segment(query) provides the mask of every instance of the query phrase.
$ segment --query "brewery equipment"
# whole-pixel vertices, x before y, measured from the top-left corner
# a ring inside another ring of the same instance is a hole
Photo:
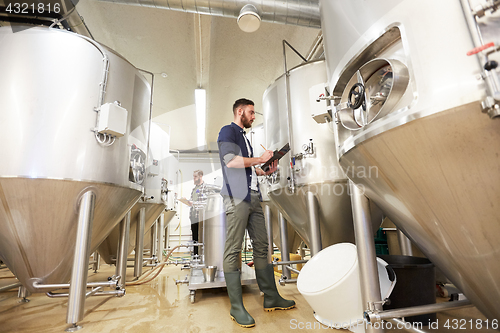
[[[329,112],[315,115],[317,122],[331,121],[336,123],[337,148],[340,166],[355,183],[364,187],[365,192],[450,280],[490,319],[500,318],[500,292],[497,287],[500,265],[496,255],[500,250],[499,238],[498,207],[500,200],[500,179],[495,171],[500,162],[498,140],[500,125],[497,120],[499,95],[498,77],[492,48],[488,48],[498,37],[499,27],[495,16],[481,17],[496,10],[495,2],[480,1],[480,6],[472,10],[467,0],[459,1],[340,1],[320,0],[330,96],[331,108]],[[377,174],[349,174],[348,169],[362,168],[376,168]]]
[[[0,27],[0,59],[4,65],[0,79],[0,136],[5,142],[0,172],[0,258],[30,292],[50,292],[55,289],[70,288],[67,322],[74,325],[82,319],[89,257],[141,196],[143,188],[145,162],[142,157],[147,148],[147,137],[143,125],[149,121],[150,85],[137,69],[115,52],[85,37],[56,29],[32,28],[14,33],[7,27]],[[107,282],[93,289],[91,295],[103,294],[102,286],[111,284]],[[108,293],[123,296],[123,290]]]

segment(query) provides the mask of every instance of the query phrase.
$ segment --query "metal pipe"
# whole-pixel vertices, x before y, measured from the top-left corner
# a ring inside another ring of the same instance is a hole
[[[355,184],[349,179],[349,186],[350,190],[353,219],[357,252],[359,269],[359,274],[361,289],[361,293],[364,309],[370,311],[382,311],[382,302],[376,257],[374,239],[371,227],[371,221],[369,201]],[[381,332],[385,331],[380,328],[368,327],[366,331],[369,333]]]
[[[365,313],[365,318],[370,322],[379,322],[382,320],[387,320],[393,318],[404,318],[404,317],[420,315],[438,312],[466,308],[474,305],[468,300],[462,300],[460,301],[447,302],[441,303],[424,305],[412,307],[404,308],[382,311],[369,311]]]
[[[320,21],[319,0],[282,0],[278,1],[272,0],[261,0],[257,1],[251,0],[217,0],[203,1],[200,5],[200,1],[186,0],[170,0],[166,1],[138,0],[101,0],[99,1],[164,9],[217,16],[238,18],[241,8],[248,4],[252,4],[256,8],[261,19],[266,22],[304,26],[307,27],[320,28]]]
[[[22,283],[20,282],[16,282],[16,283],[1,287],[0,288],[0,292],[6,291],[14,288],[22,286]]]
[[[127,262],[129,238],[131,213],[129,210],[125,216],[120,223],[119,231],[120,235],[118,247],[118,259],[116,263],[116,269],[115,274],[121,276],[118,286],[120,287],[124,287],[126,283],[126,274]]]
[[[163,240],[165,236],[165,228],[164,217],[164,213],[162,212],[159,217],[158,226],[159,229],[157,233],[158,238],[157,239],[157,258],[159,262],[163,262]]]
[[[109,291],[98,291],[98,290],[94,292],[93,291],[91,295],[88,296],[111,296],[115,295],[120,297],[124,295],[125,295],[125,289],[119,289],[121,290]],[[67,293],[57,293],[47,292],[46,295],[51,298],[62,298],[67,297],[70,295]],[[91,293],[92,292],[87,292],[86,295]]]
[[[400,248],[401,254],[405,256],[413,256],[413,253],[412,244],[409,238],[398,228],[397,231],[397,235]]]
[[[271,263],[272,261],[272,256],[274,251],[273,248],[273,244],[272,223],[272,214],[271,207],[267,204],[265,204],[264,214],[267,233],[268,243],[268,262]]]
[[[280,281],[278,281],[281,286],[283,286],[288,283],[297,283],[297,279],[292,279],[284,278],[283,276],[278,280]]]
[[[307,260],[297,260],[293,261],[272,261],[273,265],[286,265],[295,264],[306,263],[309,261]]]
[[[32,286],[36,291],[51,290],[64,289],[68,289],[72,286],[71,285],[70,283],[66,284],[41,284],[36,282],[32,284]],[[86,288],[90,288],[102,286],[103,287],[112,287],[112,288],[116,286],[116,280],[109,280],[111,281],[99,282],[90,282],[86,284]]]
[[[310,252],[312,257],[322,250],[322,245],[320,225],[319,214],[319,204],[317,199],[314,193],[310,191],[307,191],[306,196],[306,204],[308,216],[310,229]]]
[[[295,178],[293,166],[294,166],[294,150],[293,133],[292,116],[291,107],[290,84],[290,74],[287,67],[286,48],[287,45],[297,54],[305,61],[307,61],[302,55],[285,40],[282,41],[283,47],[283,55],[284,65],[285,83],[286,107],[287,113],[288,137],[290,148],[289,160],[290,174],[290,192],[293,193],[295,192]]]
[[[94,270],[94,273],[96,273],[100,266],[100,255],[98,251],[95,251],[93,255],[94,262],[92,263],[93,265],[92,269]]]
[[[281,260],[286,261],[290,261],[288,242],[287,222],[282,213],[280,211],[279,216],[280,235],[281,239]],[[283,266],[282,269],[282,274],[288,278],[291,278],[291,274],[287,267],[288,266]]]
[[[316,54],[318,49],[323,42],[323,36],[322,31],[320,31],[317,37],[315,42],[308,53],[307,57],[306,55],[306,59],[309,63],[309,61],[313,60]]]
[[[300,274],[300,271],[299,270],[287,265],[286,267],[291,271],[297,274]]]
[[[156,252],[156,238],[157,234],[156,233],[156,222],[154,222],[150,230],[150,253],[151,257],[154,257]],[[143,260],[145,260],[144,258]]]
[[[96,287],[94,288],[90,291],[85,294],[85,297],[88,298],[88,297],[93,295],[97,293],[98,291],[102,291],[102,287]]]
[[[74,256],[69,293],[67,316],[66,323],[75,325],[83,319],[88,270],[92,230],[93,218],[96,196],[93,191],[88,191],[83,194],[80,203],[77,230]]]
[[[142,274],[143,253],[144,241],[145,215],[145,207],[141,207],[139,211],[139,217],[137,222],[136,237],[135,258],[134,273],[134,277],[139,278]]]
[[[106,291],[98,292],[92,296],[117,296],[121,297],[125,295],[126,292],[125,289],[119,289],[121,290],[110,291]]]

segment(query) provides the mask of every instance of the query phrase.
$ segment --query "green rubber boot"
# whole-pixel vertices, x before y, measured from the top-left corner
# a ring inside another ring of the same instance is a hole
[[[275,283],[273,265],[269,264],[263,269],[256,269],[256,278],[260,289],[264,294],[264,310],[267,311],[282,310],[286,310],[291,309],[295,307],[295,301],[283,299],[279,294]]]
[[[243,304],[240,271],[236,271],[232,272],[224,272],[227,290],[231,305],[230,315],[232,319],[239,325],[246,328],[255,326],[255,322],[253,318],[246,310]]]

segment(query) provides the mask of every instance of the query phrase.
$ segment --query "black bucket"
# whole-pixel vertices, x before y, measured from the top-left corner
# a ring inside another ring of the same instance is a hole
[[[391,301],[389,305],[384,305],[384,310],[403,308],[436,303],[436,289],[435,268],[433,264],[426,258],[397,255],[379,255],[379,257],[388,263],[393,269],[396,275],[397,281],[394,289],[389,298]],[[405,320],[409,322],[421,322],[423,326],[436,321],[436,313],[406,317]]]

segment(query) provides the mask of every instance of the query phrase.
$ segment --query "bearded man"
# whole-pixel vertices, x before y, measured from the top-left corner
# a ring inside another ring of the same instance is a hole
[[[268,161],[273,155],[273,151],[267,150],[259,157],[253,157],[253,150],[244,130],[250,128],[255,119],[254,102],[247,99],[238,99],[233,106],[234,121],[220,130],[218,140],[219,154],[223,175],[223,187],[221,191],[223,198],[226,216],[226,239],[223,264],[224,275],[228,294],[231,304],[230,316],[239,325],[243,327],[251,327],[255,325],[255,321],[245,308],[242,299],[240,260],[241,245],[244,238],[246,228],[252,241],[254,267],[259,288],[264,294],[264,310],[273,311],[277,309],[286,310],[295,307],[295,302],[291,300],[285,300],[279,295],[275,283],[273,265],[268,262],[268,245],[267,234],[264,216],[260,203],[262,199],[259,188],[257,176],[268,175],[277,170],[277,160],[271,164],[269,170],[265,172],[257,166]]]

